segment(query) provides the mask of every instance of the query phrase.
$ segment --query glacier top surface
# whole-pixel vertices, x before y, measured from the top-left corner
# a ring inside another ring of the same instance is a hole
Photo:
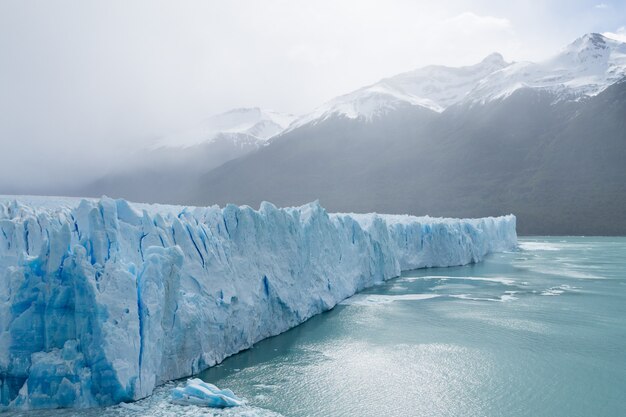
[[[37,211],[44,210],[55,211],[75,208],[84,200],[91,202],[98,202],[101,198],[25,195],[0,195],[0,204],[7,204],[15,201]],[[489,217],[473,219],[466,219],[434,217],[428,215],[420,216],[405,214],[357,213],[328,213],[332,217],[344,217],[348,216],[358,221],[366,230],[376,218],[382,218],[394,224],[408,224],[417,222],[425,224],[431,223],[452,224],[461,221],[481,221],[485,219],[491,219],[496,217]],[[138,215],[144,210],[151,215],[159,214],[177,216],[181,213],[198,209],[220,209],[217,205],[202,207],[166,204],[160,204],[138,203],[127,201],[130,207],[136,210]],[[321,205],[316,201],[297,207],[284,207],[286,211],[299,210],[300,218],[304,221]],[[268,202],[262,202],[260,210],[266,205],[275,206]]]

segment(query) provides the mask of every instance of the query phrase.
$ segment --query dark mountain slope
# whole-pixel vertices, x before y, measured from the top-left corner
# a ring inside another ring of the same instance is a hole
[[[126,169],[114,171],[99,179],[77,189],[65,190],[61,194],[67,195],[94,197],[105,195],[116,198],[124,198],[132,201],[154,203],[178,203],[188,195],[188,184],[197,182],[200,176],[223,163],[254,151],[264,145],[256,137],[241,133],[232,134],[219,134],[209,142],[180,148],[165,147],[149,150],[135,156]]]
[[[280,205],[295,205],[318,199],[331,211],[370,211],[468,217],[514,213],[518,216],[519,232],[523,234],[626,234],[626,82],[613,85],[597,96],[576,102],[558,101],[553,93],[523,88],[505,99],[469,107],[453,106],[440,114],[418,107],[407,107],[370,122],[358,119],[332,118],[314,125],[307,125],[286,133],[269,146],[245,157],[231,161],[205,175],[200,183],[190,188],[185,202],[194,204],[231,203],[257,205],[265,199]]]

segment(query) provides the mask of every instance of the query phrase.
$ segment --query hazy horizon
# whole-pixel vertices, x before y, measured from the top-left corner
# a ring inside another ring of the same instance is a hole
[[[409,2],[400,0],[392,2],[316,2],[199,2],[172,3],[162,2],[77,2],[7,1],[0,4],[0,51],[6,64],[0,67],[0,83],[3,93],[0,108],[0,136],[6,157],[0,169],[0,188],[5,192],[46,187],[59,182],[85,182],[160,137],[210,116],[237,107],[260,107],[300,115],[335,97],[388,76],[431,64],[459,66],[476,63],[492,52],[500,52],[508,61],[544,59],[586,32],[612,33],[612,37],[625,37],[626,5],[615,2],[534,2],[513,5],[490,1]]]

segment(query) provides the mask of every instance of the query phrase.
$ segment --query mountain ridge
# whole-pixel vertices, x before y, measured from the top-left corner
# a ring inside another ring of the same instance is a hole
[[[408,107],[370,122],[338,116],[285,133],[264,149],[222,165],[202,177],[185,202],[192,204],[234,203],[255,206],[265,199],[280,205],[297,205],[311,199],[318,199],[331,210],[339,211],[404,213],[450,217],[476,217],[514,213],[518,218],[519,231],[523,234],[626,234],[626,219],[622,209],[626,204],[626,124],[626,82],[622,81],[613,85],[598,95],[575,101],[557,101],[558,94],[554,91],[526,88],[518,89],[506,98],[479,106],[450,108],[441,114],[418,107]]]
[[[199,205],[236,203],[256,206],[266,199],[281,206],[293,206],[317,199],[334,212],[376,212],[454,217],[478,217],[516,213],[521,234],[626,234],[626,220],[620,207],[626,206],[626,121],[626,44],[595,34],[581,36],[551,58],[540,63],[506,62],[500,54],[492,54],[473,66],[457,68],[429,66],[390,77],[343,96],[297,120],[250,152],[229,156],[228,161],[171,181],[161,175],[157,194],[148,196],[132,185],[124,190],[109,188],[105,194],[142,201]],[[417,93],[425,92],[438,109],[417,99]],[[95,186],[80,195],[101,195],[103,187]],[[180,169],[189,173],[190,167],[180,163]]]

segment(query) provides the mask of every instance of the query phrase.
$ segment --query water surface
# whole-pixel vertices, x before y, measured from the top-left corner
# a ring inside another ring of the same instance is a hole
[[[310,417],[357,416],[613,416],[626,415],[626,238],[555,238],[520,239],[520,251],[491,255],[483,263],[462,267],[416,270],[368,290],[296,328],[261,343],[200,374],[200,378],[247,398],[249,407],[220,411],[172,405],[167,400],[168,389],[176,383],[160,388],[154,396],[134,404],[142,411],[134,411],[118,406],[98,410],[37,412],[25,415],[72,416],[273,416]]]

